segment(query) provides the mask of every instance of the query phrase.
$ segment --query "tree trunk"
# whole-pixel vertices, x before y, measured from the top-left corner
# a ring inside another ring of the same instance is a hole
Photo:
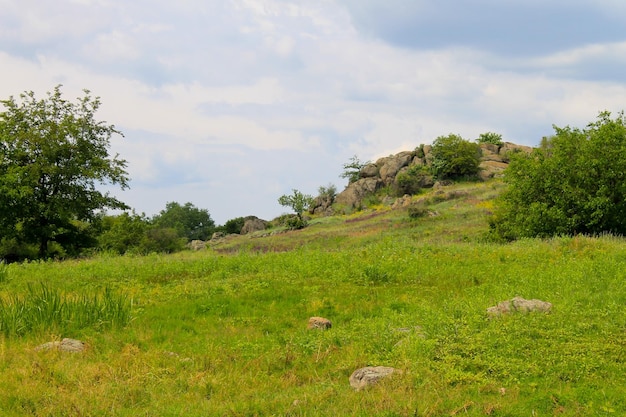
[[[48,237],[43,235],[40,239],[39,248],[39,259],[43,259],[47,257],[48,247]]]

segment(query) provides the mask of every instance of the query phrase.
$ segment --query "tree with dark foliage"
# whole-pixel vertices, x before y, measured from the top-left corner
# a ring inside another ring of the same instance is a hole
[[[89,221],[100,211],[107,208],[120,209],[128,208],[125,204],[107,193],[97,189],[102,184],[118,184],[122,189],[129,188],[125,161],[109,154],[110,140],[113,135],[121,133],[114,126],[95,119],[95,114],[100,105],[100,100],[91,96],[88,90],[75,104],[62,98],[61,86],[58,86],[43,99],[37,99],[32,91],[20,95],[19,101],[12,97],[0,102],[6,108],[0,115],[0,231],[4,239],[13,239],[38,246],[39,257],[47,257],[49,242],[64,242],[64,236],[76,234],[78,222]]]

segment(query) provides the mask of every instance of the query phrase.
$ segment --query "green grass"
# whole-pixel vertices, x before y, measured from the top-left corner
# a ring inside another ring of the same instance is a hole
[[[183,416],[326,416],[330,415],[379,416],[524,416],[539,415],[582,416],[623,415],[626,411],[626,239],[608,236],[526,240],[504,245],[485,239],[487,213],[500,186],[496,183],[457,186],[467,193],[450,199],[430,194],[419,196],[436,215],[410,219],[406,210],[390,210],[384,207],[348,216],[313,219],[309,228],[267,237],[236,237],[205,251],[167,255],[105,257],[76,261],[14,264],[4,267],[0,287],[0,299],[34,304],[41,287],[68,303],[79,300],[102,300],[106,293],[132,304],[131,320],[112,327],[88,324],[65,327],[55,323],[0,337],[0,414],[10,416]],[[487,318],[486,308],[517,295],[553,302],[552,313]],[[368,365],[394,366],[403,372],[366,391],[354,392],[347,379],[355,369]],[[34,351],[36,345],[64,336],[85,340],[88,350],[79,354]],[[334,323],[329,331],[306,331],[310,316],[324,316]]]

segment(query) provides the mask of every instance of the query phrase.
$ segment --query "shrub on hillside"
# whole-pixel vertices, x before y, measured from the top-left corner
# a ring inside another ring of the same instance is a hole
[[[476,143],[469,142],[458,135],[451,134],[447,136],[440,136],[434,142],[430,153],[432,173],[439,179],[459,179],[476,177],[480,169],[480,161],[482,153],[480,146]]]
[[[499,147],[503,146],[504,143],[502,139],[502,135],[492,132],[487,132],[479,135],[479,136],[476,140],[477,143],[482,144],[491,144],[496,145]]]
[[[558,235],[593,234],[610,233],[620,235],[626,234],[626,120],[622,112],[613,120],[609,112],[601,112],[595,122],[590,123],[585,129],[567,127],[563,128],[554,127],[555,135],[542,141],[541,145],[530,154],[520,153],[512,155],[510,163],[503,176],[508,187],[499,199],[493,216],[490,221],[491,230],[496,236],[508,240],[525,237],[548,237]]]
[[[396,176],[394,184],[394,194],[397,196],[402,196],[406,194],[411,195],[418,194],[424,186],[425,178],[429,175],[423,167],[414,165],[406,170],[401,172]]]

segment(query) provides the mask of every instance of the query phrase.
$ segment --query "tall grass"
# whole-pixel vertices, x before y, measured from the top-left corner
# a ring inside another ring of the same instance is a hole
[[[23,317],[25,310],[42,309],[27,314],[75,324],[78,318],[60,319],[69,304],[103,305],[108,287],[113,301],[132,297],[132,321],[122,329],[103,317],[79,331],[93,348],[86,356],[36,352],[29,348],[42,328],[56,330],[61,324],[34,324],[24,337],[0,337],[0,416],[134,416],[138,415],[189,416],[461,416],[599,416],[626,415],[626,240],[618,237],[567,237],[500,244],[484,240],[486,195],[495,193],[487,183],[456,199],[427,203],[436,215],[410,220],[407,211],[379,211],[312,222],[309,228],[265,238],[236,237],[213,249],[169,255],[105,257],[76,261],[8,265],[8,279],[0,287],[0,298],[9,317]],[[485,308],[518,295],[553,302],[551,314],[516,314],[489,319]],[[368,390],[354,392],[347,381],[354,369],[368,365],[392,366],[404,371]],[[328,331],[305,330],[310,316],[324,316],[334,323]],[[129,302],[115,304],[127,312]]]
[[[0,297],[0,333],[7,337],[13,337],[35,332],[55,332],[65,334],[87,327],[98,329],[106,329],[125,326],[131,319],[131,303],[124,295],[116,295],[108,287],[101,293],[70,295],[42,283],[38,285],[29,284],[25,295],[16,294]]]

